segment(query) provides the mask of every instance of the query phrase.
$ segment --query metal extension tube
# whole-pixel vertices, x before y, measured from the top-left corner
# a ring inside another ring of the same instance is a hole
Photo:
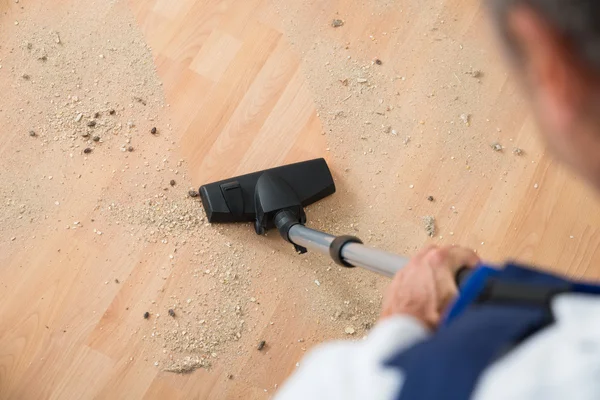
[[[388,277],[392,277],[410,261],[404,257],[368,247],[357,243],[348,243],[342,248],[341,255],[343,260],[352,266],[361,267]],[[308,228],[300,224],[296,224],[289,229],[288,234],[288,238],[292,243],[329,256],[330,246],[336,236]]]

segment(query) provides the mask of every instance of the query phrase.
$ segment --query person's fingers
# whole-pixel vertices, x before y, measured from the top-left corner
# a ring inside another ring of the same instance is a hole
[[[433,249],[424,256],[429,264],[434,267],[440,267],[449,269],[452,274],[457,272],[464,267],[474,268],[478,264],[480,260],[476,253],[469,249],[455,246],[447,246],[439,248]]]
[[[441,314],[452,302],[456,297],[458,290],[456,279],[456,275],[459,270],[464,267],[474,268],[479,262],[479,257],[471,250],[462,247],[452,246],[447,246],[431,251],[427,257],[427,261],[432,269],[437,271],[436,287],[438,299],[437,306]]]
[[[453,273],[457,273],[460,269],[465,267],[470,268],[474,268],[480,263],[480,259],[478,255],[472,250],[467,248],[461,247],[454,247],[449,249],[449,266]]]
[[[417,254],[412,257],[413,260],[419,260],[426,256],[428,254],[433,250],[437,249],[438,247],[437,245],[433,244],[429,244],[420,250]]]

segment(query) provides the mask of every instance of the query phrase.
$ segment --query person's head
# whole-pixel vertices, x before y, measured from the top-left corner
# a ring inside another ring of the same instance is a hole
[[[546,142],[551,151],[582,174],[598,188],[600,188],[600,0],[487,0],[517,71],[525,85]]]

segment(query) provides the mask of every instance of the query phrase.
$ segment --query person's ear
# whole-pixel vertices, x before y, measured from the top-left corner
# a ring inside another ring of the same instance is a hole
[[[529,7],[523,6],[518,6],[509,13],[507,22],[510,33],[518,48],[520,60],[518,67],[522,69],[535,105],[546,120],[561,132],[569,132],[578,118],[586,99],[591,93],[591,83],[587,76],[587,72],[581,60],[573,52],[569,45],[556,29],[538,13]]]

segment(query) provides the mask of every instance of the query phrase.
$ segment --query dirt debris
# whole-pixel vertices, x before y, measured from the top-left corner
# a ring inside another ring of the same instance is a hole
[[[257,339],[255,321],[262,311],[259,303],[245,304],[237,299],[263,296],[252,292],[250,282],[263,282],[267,279],[258,268],[265,260],[254,261],[255,250],[239,245],[248,240],[248,232],[236,237],[238,228],[208,227],[195,190],[188,193],[172,190],[166,195],[160,192],[178,167],[161,161],[168,156],[161,150],[157,156],[143,151],[147,147],[142,138],[153,124],[161,127],[161,135],[149,141],[173,140],[167,125],[156,118],[160,105],[158,90],[147,70],[135,70],[140,65],[152,65],[152,59],[140,37],[109,38],[118,44],[108,45],[101,41],[81,44],[73,33],[78,31],[65,26],[63,44],[56,32],[47,44],[47,63],[35,63],[49,69],[46,73],[60,78],[58,89],[43,86],[48,95],[43,101],[54,106],[45,109],[49,124],[44,117],[34,124],[45,144],[52,146],[54,136],[60,137],[55,146],[66,158],[90,144],[90,130],[85,121],[102,109],[92,132],[102,136],[102,144],[93,157],[97,170],[112,157],[124,141],[133,139],[136,146],[135,154],[117,154],[127,158],[128,164],[111,166],[117,175],[124,174],[123,187],[127,188],[127,195],[119,197],[104,196],[97,201],[99,209],[94,218],[101,223],[111,223],[113,230],[118,225],[154,259],[164,259],[164,265],[152,266],[168,281],[182,273],[190,284],[166,294],[157,293],[156,302],[145,305],[154,313],[141,332],[153,347],[165,370],[182,373],[188,372],[189,366],[207,367],[209,358],[227,362],[227,355],[236,351],[237,342],[247,338],[246,348],[252,350]],[[353,176],[363,170],[362,183],[380,187],[387,169],[398,171],[399,163],[387,150],[413,138],[411,146],[402,147],[402,159],[410,160],[433,145],[429,129],[440,128],[442,121],[432,122],[429,115],[412,115],[414,108],[400,100],[405,96],[414,96],[414,102],[430,101],[450,90],[440,84],[428,87],[415,79],[416,72],[395,67],[391,60],[374,68],[372,54],[384,55],[376,50],[344,51],[363,45],[355,42],[335,47],[318,43],[316,51],[308,55],[308,71],[315,79],[310,79],[310,85],[317,86],[317,106],[324,123],[324,132],[331,143],[340,143],[336,156],[341,168]],[[301,275],[315,292],[310,302],[311,312],[334,322],[330,337],[365,333],[377,318],[380,300],[378,289],[383,285],[374,277],[357,273],[358,278],[339,279],[336,268],[317,258],[289,259],[281,253],[269,262],[289,263],[294,274]],[[312,225],[343,233],[350,226],[348,218],[333,202],[312,207]],[[75,81],[83,90],[68,84],[69,74],[52,70],[55,59],[62,70],[70,71],[60,59],[64,53],[71,56],[94,49],[90,66],[77,64],[79,70],[90,70],[89,77],[77,74]],[[367,232],[367,223],[352,221],[352,227],[374,245],[399,245],[375,230]],[[120,59],[134,69],[131,75],[111,68],[106,75],[102,70]],[[459,104],[444,116],[453,122],[463,109],[477,111],[469,105]],[[155,315],[155,311],[177,306],[178,319]],[[324,65],[320,50],[332,61],[327,67],[336,72],[316,71],[314,65]],[[147,173],[136,180],[126,179],[136,167]],[[369,32],[366,41],[375,43],[383,37],[377,32]],[[192,184],[182,173],[176,178],[184,188]],[[344,112],[333,114],[342,107],[329,101],[344,99]],[[206,285],[206,293],[193,291],[200,282]],[[34,83],[44,75],[31,68]],[[332,31],[325,18],[319,22],[322,29]],[[126,91],[110,85],[110,80],[125,86]],[[323,97],[323,91],[330,91],[326,78],[336,87]],[[133,49],[133,58],[127,55],[133,47],[142,49],[144,55]],[[232,247],[216,251],[224,243],[232,243]],[[351,168],[345,168],[348,163],[343,159],[354,160]],[[324,282],[316,293],[315,281]],[[33,35],[34,50],[40,38]],[[155,136],[159,131],[154,126],[149,132]],[[323,274],[330,274],[333,279],[325,280]],[[461,129],[448,128],[455,135]],[[172,269],[180,259],[184,264]],[[98,51],[107,56],[99,59]],[[166,249],[163,255],[157,248]],[[344,327],[353,329],[349,334]]]
[[[428,236],[432,237],[435,236],[436,232],[436,222],[435,217],[431,216],[424,216],[423,218],[424,228]]]
[[[490,147],[496,152],[502,152],[504,148],[500,143],[496,142],[495,142],[490,145]]]
[[[517,156],[521,156],[524,155],[524,151],[520,148],[517,147],[513,148],[513,154]]]
[[[155,197],[144,200],[133,206],[125,206],[112,201],[101,209],[111,215],[118,220],[127,222],[131,226],[143,226],[146,232],[140,237],[146,241],[154,243],[171,238],[180,238],[181,241],[202,235],[205,221],[202,208],[198,202],[188,197],[183,199],[172,199],[162,193]]]
[[[159,241],[178,237],[171,242],[178,248],[168,250],[178,257],[186,238],[199,236],[181,232],[198,227],[200,216],[177,215],[171,207],[165,211],[170,216],[160,221],[157,228],[145,228],[155,223],[145,220],[163,212],[137,214],[144,206],[139,199],[151,198],[168,207],[171,203],[155,195],[163,183],[175,174],[180,182],[192,185],[184,164],[172,156],[176,141],[167,113],[162,87],[155,70],[152,54],[127,5],[118,1],[103,2],[94,0],[84,7],[75,1],[60,4],[68,18],[56,19],[57,12],[44,12],[45,3],[21,9],[28,22],[15,27],[0,24],[4,40],[0,50],[0,69],[4,78],[0,83],[6,95],[0,106],[0,118],[5,131],[26,132],[36,141],[17,142],[30,139],[25,133],[14,145],[22,150],[6,157],[0,174],[7,187],[0,188],[3,206],[0,210],[2,237],[28,238],[21,243],[26,250],[50,234],[56,235],[65,229],[65,218],[78,223],[66,223],[67,234],[76,229],[81,231],[74,241],[84,246],[104,246],[126,233],[124,254],[152,246],[165,246]],[[135,120],[144,126],[160,125],[164,134],[161,138],[147,138],[142,130],[128,127],[127,120]],[[132,318],[143,316],[147,322],[137,320],[141,325],[138,340],[155,325],[149,311],[139,310]],[[129,144],[134,139],[137,152],[121,154],[121,143],[126,142],[126,149],[134,149]],[[153,343],[148,343],[149,350],[156,353],[156,358],[168,357]],[[87,214],[93,222],[87,235],[87,224],[78,222]],[[198,202],[181,208],[202,212]],[[41,189],[46,196],[31,195],[32,187]],[[89,154],[95,152],[93,164],[79,154]],[[119,279],[104,279],[97,284],[120,283]],[[145,105],[132,100],[132,93],[144,99]],[[32,226],[43,222],[44,230],[32,231]],[[118,184],[105,186],[112,175]],[[105,256],[114,260],[115,254],[107,252]],[[71,254],[63,248],[61,254]]]
[[[333,19],[331,23],[331,26],[335,28],[337,28],[342,26],[346,23],[342,20],[340,19]]]
[[[482,77],[483,76],[483,72],[480,70],[476,69],[472,69],[472,70],[465,72],[465,74],[472,76],[472,77],[477,79]]]
[[[471,115],[469,114],[464,113],[460,115],[460,118],[463,123],[468,126],[470,126],[471,122]]]
[[[206,359],[195,356],[186,356],[186,357],[170,362],[162,371],[181,374],[185,374],[190,373],[200,368],[210,368],[210,363]]]

